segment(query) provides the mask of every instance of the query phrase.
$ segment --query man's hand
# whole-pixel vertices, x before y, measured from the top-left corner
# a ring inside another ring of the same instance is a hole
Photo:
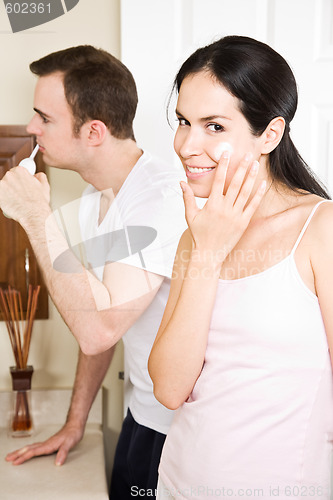
[[[33,176],[23,167],[15,167],[8,171],[0,182],[0,207],[7,216],[21,223],[24,219],[36,216],[40,214],[41,210],[45,207],[47,211],[50,211],[49,205],[50,197],[50,186],[44,173],[39,173]]]
[[[67,458],[69,452],[75,445],[79,443],[83,436],[85,427],[81,428],[68,422],[64,425],[62,429],[44,442],[34,443],[12,452],[6,456],[6,460],[10,462],[14,465],[19,465],[36,456],[47,455],[57,452],[55,464],[59,466],[64,464]]]

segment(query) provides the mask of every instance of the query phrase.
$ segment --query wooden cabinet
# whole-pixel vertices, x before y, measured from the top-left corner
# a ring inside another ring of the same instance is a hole
[[[4,216],[0,209],[0,287],[5,288],[9,285],[21,292],[24,309],[26,305],[28,283],[35,285],[41,285],[36,314],[36,319],[44,319],[48,317],[48,294],[40,272],[38,268],[37,262],[28,239],[24,231],[18,223]],[[26,131],[25,126],[7,125],[9,126],[0,126],[0,179],[4,176],[7,171],[18,164],[22,159],[28,157],[36,144],[35,138],[29,135]],[[45,166],[43,162],[41,154],[37,153],[35,160],[38,172],[45,171]],[[3,319],[0,311],[0,320]]]

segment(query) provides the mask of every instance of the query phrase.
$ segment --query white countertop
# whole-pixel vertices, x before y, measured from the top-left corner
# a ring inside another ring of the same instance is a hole
[[[105,473],[103,438],[101,425],[102,419],[102,397],[101,390],[91,410],[84,438],[70,453],[64,465],[59,467],[54,465],[55,455],[37,457],[19,466],[14,466],[10,463],[5,461],[6,454],[11,451],[37,441],[42,441],[54,434],[64,423],[70,399],[71,390],[48,390],[44,391],[32,391],[32,411],[35,429],[33,435],[25,438],[9,437],[7,431],[7,417],[11,402],[11,393],[0,392],[0,500],[17,500],[21,498],[27,500],[108,500],[107,484]]]

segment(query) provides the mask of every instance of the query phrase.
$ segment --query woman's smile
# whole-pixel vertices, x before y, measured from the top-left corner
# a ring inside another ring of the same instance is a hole
[[[206,175],[213,171],[217,167],[202,167],[186,165],[185,167],[185,171],[187,178],[191,179],[195,179],[204,175]]]

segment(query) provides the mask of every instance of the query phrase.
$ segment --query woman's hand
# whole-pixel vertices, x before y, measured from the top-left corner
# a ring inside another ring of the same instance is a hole
[[[216,170],[215,177],[210,195],[204,207],[200,210],[197,206],[192,189],[186,183],[182,183],[184,194],[185,212],[189,230],[185,231],[178,246],[170,292],[164,314],[149,358],[148,369],[154,385],[154,393],[157,400],[170,409],[176,409],[185,402],[191,393],[203,367],[222,262],[242,236],[261,200],[265,190],[265,184],[261,183],[254,193],[254,187],[258,171],[258,162],[252,162],[250,155],[243,159],[232,179],[225,195],[223,195],[229,159],[229,155],[223,155]]]
[[[194,250],[204,253],[208,251],[210,256],[212,256],[220,265],[240,239],[259,205],[265,192],[266,181],[262,182],[250,200],[250,198],[258,172],[259,166],[258,161],[251,161],[252,156],[248,153],[241,162],[232,179],[225,195],[223,194],[230,155],[226,150],[222,156],[217,167],[210,195],[205,205],[201,210],[197,207],[193,191],[185,182],[181,182],[185,207],[185,215],[193,240]]]

